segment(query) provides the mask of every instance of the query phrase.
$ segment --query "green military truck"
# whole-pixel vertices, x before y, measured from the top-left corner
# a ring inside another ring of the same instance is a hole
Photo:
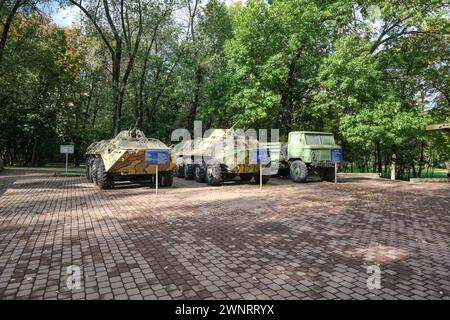
[[[335,168],[336,162],[339,167],[343,165],[343,155],[342,148],[336,144],[332,133],[303,131],[289,132],[288,142],[282,146],[279,158],[279,174],[282,176],[290,176],[293,181],[297,183],[306,182],[308,176],[319,175],[324,181],[333,181],[335,178]]]

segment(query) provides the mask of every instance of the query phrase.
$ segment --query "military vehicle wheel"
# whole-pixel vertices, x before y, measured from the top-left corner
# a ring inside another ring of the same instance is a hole
[[[89,158],[86,162],[86,169],[85,171],[87,180],[92,182],[91,167],[91,161]]]
[[[193,180],[195,179],[194,166],[193,164],[185,164],[184,167],[184,179],[187,180]]]
[[[93,159],[91,163],[91,168],[90,170],[92,182],[97,185],[98,185],[97,175],[97,171],[99,163],[100,160],[96,159]]]
[[[253,178],[253,174],[249,173],[241,173],[240,175],[239,173],[240,180],[244,182],[249,182]]]
[[[324,168],[326,169],[322,169],[322,172],[321,170],[320,174],[323,180],[330,182],[334,181],[335,179],[335,168]]]
[[[89,162],[89,172],[90,176],[89,180],[94,183],[95,183],[96,177],[96,172],[93,170],[95,169],[94,164],[96,160],[95,159],[91,159]]]
[[[94,182],[94,172],[93,174],[94,166],[94,159],[88,159],[86,162],[86,177],[90,182]]]
[[[176,177],[179,178],[184,178],[184,166],[180,164],[176,166]]]
[[[290,175],[293,182],[299,183],[306,182],[307,177],[308,173],[308,169],[305,163],[301,161],[298,160],[293,162],[292,163],[290,167]]]
[[[195,181],[199,183],[203,183],[206,182],[206,171],[204,166],[202,165],[195,165],[195,170],[194,168],[195,176]]]
[[[206,170],[206,182],[211,186],[220,186],[223,184],[222,171],[220,165],[213,164],[211,165],[207,165]]]
[[[101,189],[109,189],[113,188],[114,183],[112,178],[111,175],[106,172],[104,164],[102,160],[98,160],[97,175],[97,182]]]
[[[270,179],[271,176],[267,175],[263,175],[262,178],[262,184],[267,184]],[[260,179],[261,177],[259,172],[254,174],[255,181],[258,185],[259,184],[261,183]]]
[[[162,187],[169,187],[173,185],[173,172],[164,172],[159,174],[159,182]]]

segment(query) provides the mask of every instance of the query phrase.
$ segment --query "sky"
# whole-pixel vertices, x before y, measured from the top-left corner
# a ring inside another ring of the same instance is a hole
[[[77,7],[73,6],[68,6],[70,7],[61,8],[56,4],[52,6],[51,11],[52,11],[51,16],[52,20],[57,24],[62,27],[68,27],[76,25],[79,20],[80,14],[81,13]]]
[[[59,7],[55,2],[54,4],[50,5],[51,17],[53,21],[57,24],[62,27],[69,27],[77,25],[77,24],[80,19],[80,15],[81,13],[79,9],[74,6],[71,6],[63,8]],[[226,0],[226,5],[231,5],[237,2],[245,3],[245,0]]]

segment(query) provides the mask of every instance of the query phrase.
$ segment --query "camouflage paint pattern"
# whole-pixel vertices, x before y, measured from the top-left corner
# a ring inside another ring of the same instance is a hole
[[[171,171],[175,168],[175,164],[172,162],[170,150],[164,143],[156,139],[147,139],[142,131],[137,130],[135,138],[130,135],[130,131],[122,131],[114,138],[110,140],[104,140],[92,143],[87,149],[86,155],[96,158],[101,158],[104,163],[106,172],[128,175],[143,175],[156,173],[156,166],[152,165],[145,164],[145,151],[150,149],[155,150],[169,150],[169,161],[168,165],[158,165],[158,172]]]
[[[179,143],[174,148],[174,153],[178,163],[182,158],[194,161],[201,159],[211,159],[225,166],[228,172],[236,174],[243,173],[256,173],[260,171],[260,165],[251,163],[249,150],[259,148],[259,141],[253,137],[249,136],[238,135],[234,129],[214,129],[208,137],[204,138],[197,142],[190,140]],[[237,148],[238,144],[241,144],[242,148]],[[237,161],[243,158],[243,161]]]

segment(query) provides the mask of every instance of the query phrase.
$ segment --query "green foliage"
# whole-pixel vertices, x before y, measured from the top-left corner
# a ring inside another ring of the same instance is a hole
[[[226,50],[233,79],[232,97],[230,101],[231,116],[238,120],[241,125],[271,127],[280,127],[285,134],[295,126],[301,125],[303,113],[308,113],[305,107],[311,100],[311,88],[314,82],[325,45],[324,38],[325,31],[322,24],[323,14],[314,1],[273,1],[269,3],[259,0],[247,1],[247,6],[242,7],[235,12],[234,19],[234,38],[227,43]]]
[[[26,17],[18,16],[10,34],[5,57],[0,70],[2,85],[0,91],[0,124],[3,129],[0,133],[0,145],[2,149],[2,157],[12,161],[24,164],[36,163],[45,161],[59,141],[71,141],[73,132],[77,127],[75,114],[79,112],[74,95],[81,89],[79,80],[81,58],[78,48],[78,34],[71,30],[62,29],[50,24],[47,19],[36,16]]]
[[[450,108],[448,48],[448,6],[444,1],[431,0],[398,1],[348,0],[325,1],[311,0],[252,0],[229,7],[220,0],[205,1],[194,11],[196,1],[143,1],[143,26],[142,35],[128,81],[124,82],[124,97],[121,115],[122,127],[129,128],[138,120],[145,133],[168,143],[171,132],[174,128],[190,126],[194,120],[203,120],[204,128],[232,126],[281,129],[282,139],[291,130],[331,130],[345,149],[346,159],[362,170],[381,171],[387,175],[392,156],[396,156],[398,174],[405,176],[421,176],[429,166],[442,166],[450,153],[449,135],[442,132],[426,132],[427,124],[450,122]],[[0,68],[0,126],[0,155],[10,163],[30,164],[59,159],[57,144],[71,141],[78,146],[76,158],[81,160],[84,148],[94,140],[109,138],[113,127],[114,101],[110,50],[90,19],[83,19],[81,30],[56,27],[46,19],[33,14],[33,9],[28,7],[14,19]],[[136,2],[125,1],[125,7],[132,11],[131,33],[126,35],[132,43],[137,39],[138,19]],[[121,71],[123,77],[130,55],[129,49],[124,42]],[[4,23],[8,7],[0,9],[0,27]],[[95,17],[102,26],[109,25],[102,13]],[[103,36],[112,41],[114,35],[105,27]],[[179,19],[184,10],[193,16]]]

